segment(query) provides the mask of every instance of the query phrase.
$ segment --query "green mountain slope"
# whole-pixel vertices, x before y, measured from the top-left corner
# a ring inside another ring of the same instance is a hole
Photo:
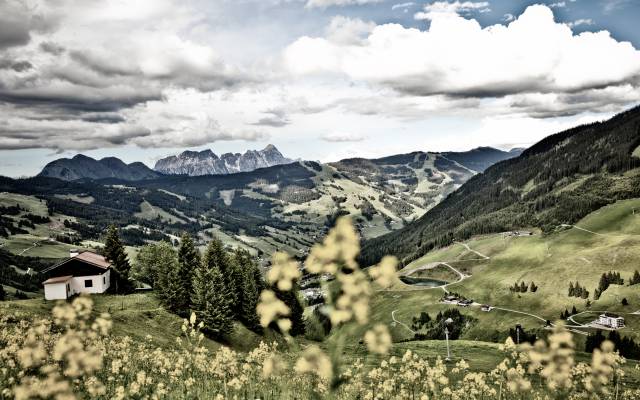
[[[203,245],[214,234],[230,246],[246,248],[254,253],[270,254],[277,250],[301,255],[324,234],[338,216],[351,215],[363,237],[372,238],[400,228],[421,216],[476,173],[469,165],[479,168],[496,160],[512,157],[512,153],[489,148],[482,148],[467,152],[450,154],[450,158],[440,153],[417,152],[376,159],[349,159],[334,163],[298,162],[229,175],[186,176],[182,175],[164,176],[135,182],[112,178],[95,180],[87,179],[67,181],[41,176],[24,180],[0,178],[0,191],[36,196],[47,202],[31,199],[44,207],[44,214],[52,213],[61,226],[52,223],[16,231],[21,215],[1,217],[0,222],[0,237],[11,234],[6,246],[20,251],[36,242],[59,236],[72,237],[74,243],[84,240],[98,240],[107,225],[113,223],[126,228],[123,232],[126,244],[137,246],[147,241],[179,236],[185,230],[198,237]],[[4,198],[12,205],[11,194],[0,194],[0,202]],[[57,246],[66,253],[64,246]]]
[[[371,265],[386,254],[394,254],[407,263],[433,249],[479,234],[505,231],[526,227],[537,226],[548,232],[563,224],[571,224],[596,209],[620,199],[640,197],[640,159],[631,155],[640,143],[640,106],[606,121],[581,126],[550,136],[523,152],[519,157],[498,163],[470,179],[459,189],[415,222],[397,231],[365,242],[360,260],[365,265]]]

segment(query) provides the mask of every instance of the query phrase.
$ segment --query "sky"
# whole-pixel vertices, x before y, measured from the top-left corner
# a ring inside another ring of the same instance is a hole
[[[330,0],[0,0],[0,176],[35,176],[48,161],[81,153],[97,158],[116,156],[127,162],[141,161],[152,167],[157,159],[186,150],[211,149],[218,154],[264,148],[269,143],[276,145],[285,156],[326,162],[349,157],[374,157],[416,151],[461,151],[484,145],[505,149],[528,146],[548,135],[579,124],[601,120],[640,103],[640,2],[633,0],[500,0],[478,1]]]

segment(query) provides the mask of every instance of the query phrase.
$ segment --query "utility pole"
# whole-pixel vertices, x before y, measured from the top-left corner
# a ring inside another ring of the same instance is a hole
[[[519,346],[520,342],[520,334],[521,326],[522,325],[518,324],[517,323],[516,328],[517,343]]]
[[[445,331],[444,329],[445,334],[447,350],[447,356],[445,360],[447,362],[451,360],[450,348],[449,343],[449,331],[447,327],[449,325],[454,322],[453,321],[451,318],[447,318],[449,319],[445,320]]]

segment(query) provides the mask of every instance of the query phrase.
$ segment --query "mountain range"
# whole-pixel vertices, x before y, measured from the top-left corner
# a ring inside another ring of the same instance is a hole
[[[96,179],[115,178],[130,181],[158,178],[161,174],[152,170],[144,164],[140,162],[135,162],[128,165],[116,157],[109,157],[99,160],[80,154],[70,158],[64,158],[58,159],[47,164],[38,176],[56,178],[67,181],[71,181],[85,178],[92,179]]]
[[[154,170],[161,173],[171,175],[177,174],[182,175],[196,176],[205,175],[218,175],[252,171],[257,169],[290,163],[294,161],[283,156],[275,146],[270,144],[262,150],[249,150],[242,154],[238,153],[226,153],[218,156],[210,150],[206,150],[198,152],[192,151],[185,151],[176,156],[172,156],[158,160],[154,166]]]
[[[269,254],[279,249],[295,254],[302,253],[321,237],[340,215],[350,215],[363,238],[370,239],[403,227],[420,217],[496,160],[508,159],[519,154],[486,147],[466,152],[416,152],[373,159],[354,158],[325,164],[309,161],[299,161],[231,174],[203,175],[165,175],[134,163],[130,165],[81,156],[54,161],[36,178],[25,180],[6,180],[0,187],[4,191],[45,197],[50,211],[73,217],[91,227],[92,232],[77,231],[88,238],[97,235],[108,225],[114,223],[123,226],[145,226],[153,237],[160,235],[177,235],[186,230],[199,237],[204,242],[212,235],[223,237],[227,244],[244,247],[254,252]],[[135,175],[129,168],[137,170],[141,172]],[[271,146],[265,150],[278,151]]]
[[[470,238],[475,235],[504,232],[529,227],[539,228],[544,232],[552,232],[576,221],[603,206],[621,199],[640,197],[640,106],[618,115],[607,121],[583,125],[550,136],[524,151],[519,157],[498,162],[470,179],[457,190],[414,222],[398,230],[365,242],[361,256],[362,264],[371,265],[387,254],[395,255],[405,263],[411,262],[433,249]]]
[[[130,181],[137,181],[157,178],[163,175],[182,175],[187,176],[224,175],[253,171],[257,169],[293,163],[295,161],[285,157],[276,147],[270,144],[262,150],[249,150],[244,153],[228,153],[218,156],[210,150],[196,151],[185,151],[178,155],[164,158],[157,161],[153,170],[140,162],[127,164],[115,157],[109,157],[99,160],[80,154],[70,158],[63,158],[52,161],[45,166],[38,176],[55,178],[67,181],[83,179],[101,179],[112,178]],[[508,152],[489,147],[480,147],[466,152],[455,152],[433,153],[458,163],[471,171],[481,172],[494,163],[505,159],[518,156],[523,149],[513,149]],[[409,159],[420,154],[428,154],[423,152],[415,152],[409,154],[390,156],[371,161],[375,164],[396,159]],[[339,162],[345,164],[352,164],[365,159],[352,159]]]

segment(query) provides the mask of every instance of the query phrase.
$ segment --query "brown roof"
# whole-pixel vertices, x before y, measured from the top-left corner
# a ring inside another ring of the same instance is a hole
[[[104,257],[95,253],[88,251],[83,251],[83,252],[73,257],[68,258],[56,264],[41,271],[41,273],[47,273],[68,262],[75,259],[88,263],[102,269],[109,269],[111,265]]]
[[[49,279],[43,282],[43,284],[46,284],[63,283],[67,281],[73,277],[70,274],[69,276],[55,277]]]
[[[92,252],[86,251],[77,255],[73,258],[88,262],[104,269],[108,269],[111,265],[104,257]]]

